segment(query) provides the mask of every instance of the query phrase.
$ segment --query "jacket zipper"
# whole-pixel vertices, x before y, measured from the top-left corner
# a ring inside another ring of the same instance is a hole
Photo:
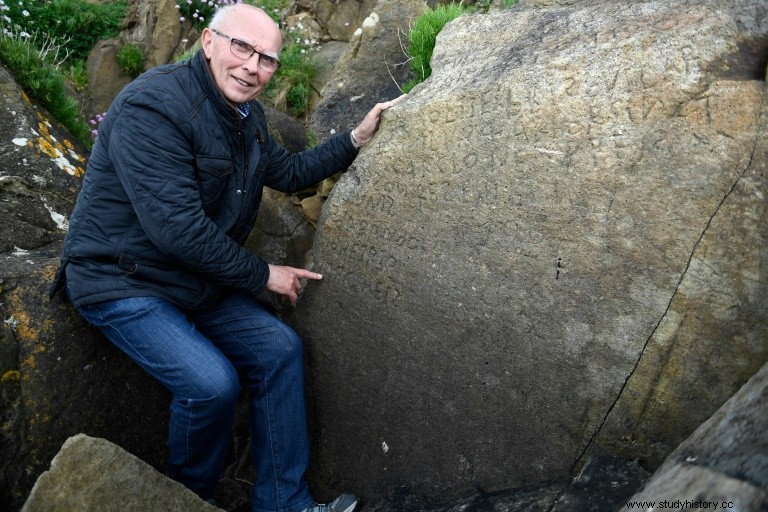
[[[243,121],[238,115],[238,132],[240,140],[240,149],[242,153],[242,158],[243,166],[241,186],[237,191],[238,193],[240,202],[238,210],[239,212],[237,221],[235,225],[235,233],[240,233],[241,225],[244,222],[245,214],[249,201],[246,201],[245,196],[247,192],[248,182],[247,184],[248,174],[249,154],[246,142],[245,131],[243,128]]]
[[[238,195],[245,194],[247,189],[247,179],[248,171],[249,157],[246,145],[245,132],[243,128],[243,120],[240,118],[238,113],[238,132],[240,139],[240,147],[242,152],[243,168],[241,186],[238,190]]]

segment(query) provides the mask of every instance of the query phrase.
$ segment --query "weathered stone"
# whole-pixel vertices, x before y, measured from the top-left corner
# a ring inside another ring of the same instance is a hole
[[[622,507],[619,512],[641,509],[645,510],[668,509],[690,511],[705,509],[712,510],[736,510],[740,512],[762,512],[768,509],[768,496],[765,491],[742,480],[732,478],[703,467],[683,463],[675,465],[666,471],[663,478],[653,479],[647,488],[630,499],[627,503],[644,504],[646,506],[629,505]]]
[[[84,172],[86,150],[43,111],[28,101],[6,69],[0,65],[0,152],[3,156],[0,168],[0,316],[0,401],[0,502],[17,511],[35,481],[67,438],[80,432],[107,438],[126,447],[150,463],[161,466],[167,429],[167,392],[87,325],[61,297],[49,302],[47,294],[61,252],[61,243],[80,184],[79,176]]]
[[[591,450],[641,458],[654,468],[729,396],[728,390],[736,391],[768,358],[768,327],[765,322],[765,242],[768,237],[764,193],[768,168],[768,108],[764,79],[768,40],[757,33],[768,30],[768,15],[763,11],[746,9],[733,15],[733,22],[751,29],[731,42],[725,62],[712,62],[714,77],[707,90],[681,106],[679,114],[688,122],[687,132],[675,142],[687,150],[679,152],[690,172],[689,187],[702,186],[696,170],[717,164],[705,156],[716,150],[710,142],[718,139],[732,141],[726,144],[733,148],[741,141],[743,152],[720,152],[724,172],[736,172],[732,185],[707,220],[667,309],[643,348],[642,356],[624,384],[621,395],[607,417]],[[661,129],[654,142],[677,135]],[[671,118],[666,124],[673,128],[677,121]],[[676,203],[676,213],[681,210],[682,203]],[[762,23],[760,30],[753,25],[758,21]],[[710,138],[697,138],[707,132]]]
[[[381,131],[337,184],[319,222],[313,257],[323,282],[310,283],[293,321],[309,348],[315,448],[314,485],[329,492],[350,488],[373,498],[401,484],[427,495],[468,486],[492,490],[565,479],[593,451],[659,462],[768,360],[768,231],[765,213],[767,116],[763,77],[768,35],[766,2],[752,0],[737,3],[685,1],[611,2],[585,7],[513,9],[495,14],[460,17],[440,33],[432,62],[433,76],[383,117]],[[756,48],[759,59],[737,59],[743,47]]]
[[[280,145],[292,152],[299,152],[308,148],[309,142],[306,128],[300,121],[284,112],[263,104],[270,134]]]
[[[256,225],[245,246],[265,260],[271,263],[300,267],[304,267],[308,264],[311,254],[312,240],[314,233],[314,228],[289,196],[269,189],[265,189]]]
[[[409,27],[410,20],[425,10],[427,5],[421,0],[380,0],[350,42],[346,52],[337,62],[332,77],[322,92],[322,99],[312,115],[312,127],[320,141],[325,140],[333,133],[355,127],[376,103],[392,99],[402,94],[398,86],[414,76],[406,62],[407,57],[403,52],[401,42]]]
[[[330,39],[340,41],[350,41],[353,37],[355,32],[363,25],[364,21],[372,11],[377,0],[319,0],[313,5],[314,16],[327,33]]]
[[[318,71],[312,86],[313,92],[310,97],[308,111],[311,115],[316,109],[322,98],[321,93],[329,82],[333,77],[336,66],[342,55],[346,53],[348,46],[348,42],[330,41],[321,45],[317,50],[314,56]]]
[[[613,456],[597,456],[591,458],[581,470],[569,487],[557,500],[547,512],[614,512],[626,503],[629,498],[647,481],[650,475],[639,465],[638,461],[623,459]]]
[[[120,68],[117,59],[117,53],[122,45],[118,39],[109,39],[97,43],[89,53],[87,61],[88,84],[90,101],[94,114],[106,112],[108,108],[121,89],[131,81],[131,77]]]
[[[714,501],[734,504],[718,508],[754,512],[768,510],[768,363],[758,373],[754,376],[687,439],[673,451],[643,489],[632,497],[631,501],[667,500]]]
[[[0,65],[0,153],[3,157],[0,169],[0,215],[4,221],[0,223],[0,253],[8,253],[15,249],[24,250],[35,249],[60,238],[60,229],[66,227],[67,215],[73,206],[79,183],[77,176],[84,174],[86,153],[85,148],[65,130],[49,120],[47,113],[32,104],[6,68]]]
[[[193,27],[191,20],[188,20],[182,24],[179,20],[179,10],[174,6],[179,3],[175,0],[151,0],[140,5],[138,30],[128,35],[128,39],[140,41],[146,49],[145,64],[147,69],[174,61],[176,57],[192,45],[199,38],[199,30]]]
[[[122,512],[126,511],[187,512],[214,512],[220,509],[206,502],[181,484],[168,478],[138,458],[118,446],[103,439],[89,437],[81,434],[68,438],[51,463],[50,469],[40,476],[21,512]]]
[[[119,37],[98,42],[88,55],[87,68],[89,80],[89,103],[94,115],[105,111],[122,88],[131,81],[131,77],[120,69],[117,59],[117,53],[122,46],[130,43],[138,45],[144,53],[144,66],[145,70],[174,61],[181,54],[194,45],[199,36],[199,32],[190,21],[180,23],[176,0],[146,0],[132,4],[125,27]]]
[[[361,512],[458,512],[487,511],[511,512],[515,511],[538,512],[548,512],[551,508],[552,504],[563,490],[563,485],[546,485],[537,488],[509,490],[495,493],[486,493],[473,489],[469,489],[457,495],[428,498],[412,492],[405,488],[398,488],[390,490],[384,498],[363,504]]]
[[[299,43],[311,47],[317,46],[322,41],[322,29],[317,21],[307,12],[302,12],[286,17],[284,21],[285,27],[282,32],[286,34],[286,38],[293,41],[286,40],[284,43],[293,42]]]

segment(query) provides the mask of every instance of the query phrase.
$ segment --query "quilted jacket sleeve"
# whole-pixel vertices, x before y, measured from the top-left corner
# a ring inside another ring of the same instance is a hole
[[[270,158],[267,169],[266,185],[281,192],[292,193],[313,185],[337,172],[347,170],[358,154],[358,150],[352,145],[348,131],[336,135],[323,143],[309,150],[294,154],[289,152],[277,144],[269,136],[268,141]]]

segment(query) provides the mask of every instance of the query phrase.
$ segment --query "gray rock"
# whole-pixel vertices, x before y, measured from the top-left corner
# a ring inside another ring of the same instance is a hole
[[[0,67],[0,152],[3,156],[0,168],[0,320],[0,449],[0,501],[11,510],[18,510],[39,474],[44,470],[67,438],[80,432],[111,439],[159,468],[162,464],[167,426],[168,393],[83,321],[70,305],[60,297],[53,301],[48,301],[47,292],[59,260],[62,240],[79,187],[87,151],[41,109],[28,101],[5,67]]]
[[[484,512],[488,511],[499,512],[548,512],[559,494],[563,492],[563,486],[555,484],[528,489],[515,489],[492,493],[487,493],[474,489],[469,489],[456,495],[428,498],[410,491],[405,488],[398,488],[388,491],[384,498],[367,503],[362,506],[360,512]]]
[[[626,512],[630,510],[637,510],[639,503],[642,510],[671,509],[690,511],[703,509],[716,510],[736,510],[740,512],[762,512],[768,509],[768,496],[765,491],[742,480],[732,478],[703,467],[683,463],[675,466],[666,471],[663,478],[653,479],[650,485],[642,492],[632,497],[626,506],[621,508],[619,512]]]
[[[638,461],[603,455],[590,458],[566,491],[560,496],[548,512],[614,512],[624,504],[649,478],[649,473],[639,465]]]
[[[330,41],[320,45],[315,55],[315,61],[318,66],[318,72],[312,85],[313,93],[310,98],[309,109],[309,113],[314,112],[322,98],[321,93],[333,77],[335,68],[339,60],[348,51],[348,43],[339,41]]]
[[[359,29],[374,7],[376,0],[318,0],[312,7],[313,14],[326,33],[330,39],[340,41],[349,41],[354,37],[354,33]]]
[[[381,131],[334,188],[318,225],[313,257],[323,282],[310,283],[293,321],[309,348],[315,448],[314,485],[327,491],[355,489],[364,496],[379,497],[388,489],[406,484],[427,496],[471,486],[490,491],[565,479],[593,453],[610,453],[649,461],[651,470],[768,360],[767,227],[765,220],[766,130],[764,66],[768,36],[766,2],[752,0],[738,3],[675,1],[606,3],[558,8],[521,8],[488,15],[463,16],[447,26],[437,39],[431,78],[384,116]]]
[[[631,501],[687,501],[718,502],[721,506],[717,509],[728,509],[749,512],[758,512],[768,509],[768,363],[757,373],[709,419],[696,429],[694,433],[672,452],[660,468],[656,471],[643,489],[632,497]],[[733,504],[727,507],[723,503]]]
[[[264,259],[272,263],[304,268],[308,265],[311,251],[314,228],[301,213],[290,197],[266,188],[256,225],[245,246]]]
[[[133,79],[120,68],[117,59],[117,54],[122,44],[119,39],[110,39],[98,42],[90,51],[87,61],[89,100],[94,115],[105,112],[122,88]]]
[[[309,144],[306,128],[300,121],[284,112],[264,104],[265,116],[268,122],[269,132],[276,141],[291,152],[299,152],[308,148]]]
[[[125,85],[131,81],[131,77],[121,70],[117,61],[117,53],[121,47],[127,44],[137,44],[143,51],[145,56],[144,63],[145,70],[174,61],[181,54],[192,47],[199,37],[199,31],[193,27],[191,21],[179,22],[179,11],[175,8],[176,0],[142,0],[131,5],[125,23],[125,27],[117,38],[99,41],[90,52],[87,60],[89,103],[93,115],[106,111],[114,98]]]
[[[406,36],[412,19],[426,9],[426,4],[421,0],[380,0],[353,36],[345,54],[338,59],[332,77],[322,91],[322,99],[316,107],[312,117],[312,127],[320,141],[327,139],[331,134],[355,127],[376,103],[392,99],[402,94],[398,86],[413,77],[402,48],[402,42]]]
[[[206,502],[181,484],[168,478],[138,458],[104,439],[94,438],[81,434],[68,439],[51,463],[51,468],[40,476],[21,512],[123,512],[127,511],[168,512],[214,512],[220,509]]]

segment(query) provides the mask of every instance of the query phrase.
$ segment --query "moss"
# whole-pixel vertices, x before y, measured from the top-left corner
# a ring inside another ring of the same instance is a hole
[[[21,373],[17,370],[9,370],[4,373],[0,378],[0,382],[12,382],[19,381],[21,377]]]

